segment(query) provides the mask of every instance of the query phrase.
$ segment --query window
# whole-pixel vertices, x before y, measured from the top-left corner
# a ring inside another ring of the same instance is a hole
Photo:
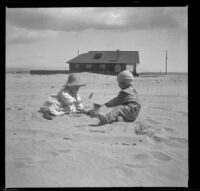
[[[98,66],[102,69],[105,69],[106,68],[105,64],[100,64],[100,66]]]
[[[90,64],[86,64],[86,68],[88,69],[92,68],[92,65]]]
[[[79,64],[76,64],[75,67],[78,68],[79,68]]]
[[[96,53],[93,58],[96,59],[100,59],[102,55],[102,53]]]

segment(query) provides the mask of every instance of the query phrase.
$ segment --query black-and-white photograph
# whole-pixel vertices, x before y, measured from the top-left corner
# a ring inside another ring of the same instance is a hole
[[[6,37],[5,112],[5,188],[56,187],[188,187],[188,63],[188,6],[172,6],[170,7],[58,7],[6,8]]]

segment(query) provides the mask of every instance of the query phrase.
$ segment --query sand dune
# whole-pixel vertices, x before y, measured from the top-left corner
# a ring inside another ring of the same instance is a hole
[[[184,187],[188,186],[188,111],[187,104],[188,100],[187,87],[187,76],[181,76],[139,77],[135,79],[135,86],[138,92],[142,107],[139,117],[135,123],[120,122],[99,126],[97,119],[89,117],[85,115],[63,116],[58,117],[53,120],[45,120],[38,111],[39,107],[47,98],[51,93],[56,93],[67,80],[67,76],[62,74],[41,76],[37,75],[21,74],[6,74],[6,188],[19,187],[98,187],[158,186],[173,186]],[[107,101],[118,93],[119,89],[116,82],[116,77],[107,75],[85,73],[81,73],[80,78],[88,85],[80,89],[80,95],[86,108],[90,108],[93,102],[103,103]],[[91,100],[87,98],[92,91],[94,95]],[[102,109],[104,113],[110,110]]]

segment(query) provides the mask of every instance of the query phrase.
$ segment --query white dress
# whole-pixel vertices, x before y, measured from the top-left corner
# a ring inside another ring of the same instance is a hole
[[[69,89],[65,88],[62,88],[57,94],[51,95],[49,97],[47,101],[41,106],[39,111],[42,112],[47,112],[47,111],[57,116],[58,115],[62,115],[66,113],[69,113],[76,112],[79,110],[83,109],[83,106],[80,98],[78,94],[73,96]]]

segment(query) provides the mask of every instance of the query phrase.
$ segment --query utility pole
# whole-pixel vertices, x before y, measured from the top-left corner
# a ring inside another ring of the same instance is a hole
[[[165,71],[166,76],[167,74],[167,49],[166,51],[166,60]]]
[[[79,55],[79,48],[78,50],[78,57]]]

